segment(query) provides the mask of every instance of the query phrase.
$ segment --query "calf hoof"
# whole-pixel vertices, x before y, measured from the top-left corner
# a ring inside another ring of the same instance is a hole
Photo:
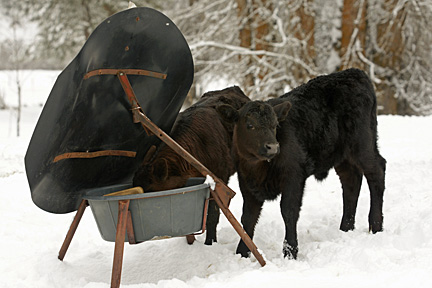
[[[381,213],[380,215],[376,216],[369,216],[369,231],[373,233],[374,234],[378,232],[382,232],[383,230],[383,217]]]
[[[378,232],[382,232],[383,231],[383,227],[382,222],[372,222],[371,224],[370,222],[369,231],[372,232],[374,234]]]
[[[341,223],[340,228],[340,230],[346,232],[351,231],[355,229],[354,223]]]
[[[354,217],[344,218],[346,217],[344,217],[341,222],[340,229],[341,230],[345,232],[351,231],[355,229],[354,221]]]
[[[240,254],[243,258],[249,258],[251,253],[249,249],[244,243],[245,242],[241,241],[238,246],[236,250],[236,254]]]
[[[213,232],[209,230],[207,230],[206,237],[204,244],[207,245],[211,245],[216,242],[217,242],[217,240],[216,231],[214,230]]]
[[[292,259],[296,260],[297,258],[298,251],[298,247],[293,247],[285,242],[284,241],[283,250],[283,254],[285,258]]]
[[[217,242],[217,240],[215,239],[206,239],[204,243],[205,245],[209,245],[210,246],[215,242]]]

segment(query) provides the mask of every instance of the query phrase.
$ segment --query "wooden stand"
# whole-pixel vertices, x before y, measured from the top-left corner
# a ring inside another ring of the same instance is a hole
[[[227,219],[249,249],[261,265],[265,266],[266,262],[249,236],[242,227],[228,208],[231,199],[236,194],[228,186],[184,149],[168,135],[150,120],[142,111],[138,104],[136,97],[128,79],[126,74],[142,75],[146,75],[141,73],[149,71],[136,69],[131,70],[113,69],[100,69],[87,73],[84,77],[84,79],[99,75],[109,74],[117,76],[129,100],[132,107],[133,118],[135,123],[141,123],[143,127],[148,134],[154,134],[199,171],[205,177],[209,176],[215,181],[215,189],[210,189],[211,195]],[[118,217],[111,282],[111,287],[120,287],[125,235],[127,233],[130,244],[136,244],[130,212],[128,209],[130,200],[119,200]],[[63,260],[77,227],[88,204],[87,200],[82,200],[62,246],[60,250],[58,258]],[[186,237],[188,244],[192,244],[195,239],[194,235],[187,235]],[[158,76],[157,78],[166,79]]]
[[[69,229],[61,248],[59,252],[58,259],[62,261],[63,261],[65,255],[68,249],[79,223],[86,208],[89,205],[87,200],[82,200],[82,201],[79,207],[72,223]]]
[[[120,286],[124,249],[125,236],[127,233],[129,244],[136,244],[131,214],[129,208],[130,200],[118,200],[118,220],[116,230],[115,246],[114,251],[111,281],[111,286],[116,288]],[[82,200],[75,216],[59,252],[58,259],[62,261],[64,258],[73,237],[85,210],[89,205],[87,200]],[[192,245],[196,237],[192,234],[190,235],[186,235],[187,243]],[[203,220],[203,232],[205,225],[205,220]],[[207,214],[207,208],[203,213]]]

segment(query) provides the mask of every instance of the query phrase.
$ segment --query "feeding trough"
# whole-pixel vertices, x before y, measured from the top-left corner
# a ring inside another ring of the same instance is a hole
[[[120,287],[124,243],[136,244],[144,241],[185,235],[190,245],[194,242],[193,234],[204,232],[209,194],[217,204],[229,222],[262,266],[266,263],[255,245],[228,208],[231,199],[236,193],[178,144],[165,132],[170,130],[192,83],[193,75],[192,55],[182,34],[170,19],[158,11],[147,8],[134,8],[116,14],[108,18],[96,28],[76,57],[60,75],[56,81],[36,126],[25,157],[26,172],[33,201],[39,208],[52,213],[65,213],[77,211],[57,257],[63,260],[85,210],[90,205],[102,238],[115,243],[111,287]],[[150,147],[162,141],[209,180],[210,185],[194,180],[187,186],[167,191],[121,195],[125,189],[140,189],[131,185],[132,177]]]
[[[85,194],[84,199],[87,200],[92,211],[100,233],[103,239],[107,241],[115,242],[118,222],[118,201],[130,201],[129,205],[130,217],[129,232],[126,234],[125,241],[138,243],[150,240],[163,239],[194,234],[199,231],[204,232],[205,230],[208,202],[210,194],[209,185],[203,183],[205,178],[192,178],[187,182],[185,187],[164,191],[126,195],[112,196],[108,196],[112,193],[133,187],[129,184],[114,185],[90,190]]]

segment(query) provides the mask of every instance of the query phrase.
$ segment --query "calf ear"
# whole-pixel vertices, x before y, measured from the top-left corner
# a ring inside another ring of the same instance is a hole
[[[291,109],[292,105],[289,101],[286,101],[273,107],[274,110],[278,118],[278,122],[281,122],[285,120],[287,116],[290,109]]]
[[[152,166],[153,170],[153,176],[157,177],[160,181],[166,181],[166,180],[168,177],[168,165],[166,159],[161,158],[154,161],[154,162]]]
[[[238,111],[235,108],[230,105],[226,104],[223,104],[216,107],[216,110],[223,120],[224,120],[230,123],[238,121],[239,115]]]
[[[150,161],[154,155],[156,151],[156,146],[154,145],[152,145],[148,150],[143,160],[143,163],[147,163],[150,162]]]

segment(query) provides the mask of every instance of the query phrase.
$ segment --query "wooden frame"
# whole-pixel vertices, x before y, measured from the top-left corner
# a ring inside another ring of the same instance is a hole
[[[124,251],[125,236],[127,235],[129,244],[137,244],[133,227],[131,212],[129,209],[130,200],[118,200],[118,219],[116,229],[116,234],[111,280],[111,286],[116,288],[120,286]],[[89,205],[88,200],[82,200],[80,205],[69,229],[58,255],[58,259],[62,261],[64,258],[73,237],[81,220],[85,210]],[[202,230],[202,234],[205,230],[207,209],[208,209],[208,203],[209,199],[207,199],[205,204]],[[189,235],[186,235],[187,244],[193,244],[196,234]]]
[[[108,72],[101,69],[97,72],[90,75],[85,75],[83,79],[87,79],[92,76],[108,74],[116,74],[129,100],[132,107],[133,119],[135,123],[141,123],[147,133],[155,135],[200,172],[205,177],[209,176],[214,180],[215,184],[214,189],[210,189],[211,195],[229,222],[261,265],[265,266],[266,262],[249,236],[228,208],[231,199],[236,193],[232,190],[221,180],[197,160],[148,118],[142,111],[127,76],[128,70],[116,69],[109,69]],[[124,240],[127,232],[129,244],[136,244],[133,229],[131,214],[129,207],[130,200],[119,200],[117,228],[112,271],[111,286],[116,288],[120,286],[124,247]],[[87,206],[89,205],[87,200],[82,200],[75,217],[72,223],[60,250],[58,259],[63,260],[69,246],[84,212]],[[187,235],[186,237],[188,244],[192,244],[195,239],[194,235]],[[140,74],[140,69],[134,69],[134,75],[145,75],[145,73]],[[203,232],[205,228],[205,223],[203,223]]]

